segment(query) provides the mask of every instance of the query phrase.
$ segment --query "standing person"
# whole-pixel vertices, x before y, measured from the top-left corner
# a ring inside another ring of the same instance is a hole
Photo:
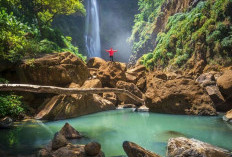
[[[109,53],[110,61],[113,61],[113,56],[116,51],[117,53],[117,50],[113,50],[112,48],[108,50],[105,51]]]

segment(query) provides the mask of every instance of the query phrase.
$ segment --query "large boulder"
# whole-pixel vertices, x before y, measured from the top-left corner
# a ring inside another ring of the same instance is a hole
[[[20,77],[20,82],[22,83],[26,83],[44,85],[65,86],[71,83],[72,82],[82,85],[89,76],[89,72],[87,67],[83,61],[79,58],[69,52],[64,52],[62,53],[58,53],[47,55],[43,57],[34,60],[24,61],[24,63],[19,66],[18,70],[18,74]]]
[[[149,151],[134,143],[132,142],[126,141],[124,142],[123,143],[123,148],[126,153],[128,157],[160,157],[160,156],[154,153]]]
[[[112,110],[116,108],[114,104],[111,101],[104,99],[100,96],[96,94],[87,94],[85,95],[73,94],[69,96],[63,95],[57,95],[53,97],[47,102],[45,103],[44,107],[40,111],[40,112],[34,117],[38,119],[57,120],[71,118],[89,114],[108,110]],[[72,83],[69,86],[69,88],[83,88],[81,89],[88,88],[97,88],[101,87],[101,83],[98,79],[94,79],[92,80],[88,80],[80,87],[78,84]]]
[[[130,82],[136,84],[139,79],[145,75],[146,69],[144,65],[139,65],[137,66],[136,66],[127,70],[126,73],[127,82]]]
[[[88,68],[97,68],[97,69],[106,64],[108,63],[103,59],[98,57],[93,57],[95,58],[90,58],[88,62],[87,63]]]
[[[102,88],[102,84],[100,80],[98,79],[94,79],[90,80],[86,80],[82,86],[81,88]]]
[[[216,75],[219,73],[211,72],[209,73],[205,73],[200,75],[196,80],[196,82],[198,82],[201,87],[205,88],[206,91],[210,97],[214,104],[217,110],[222,111],[227,111],[229,106],[226,102],[218,87],[216,83],[216,79],[215,79],[214,75]]]
[[[104,87],[116,87],[116,83],[121,80],[121,81],[125,81],[126,79],[126,74],[125,76],[126,69],[126,65],[125,63],[115,62],[108,62],[105,64],[101,65],[97,72],[97,78],[101,80],[103,88]]]
[[[36,116],[35,118],[40,119],[54,120],[58,120],[76,117],[89,114],[108,110],[112,110],[116,108],[115,107],[114,104],[107,100],[96,94],[90,95],[77,95],[76,94],[69,96],[59,95],[52,98],[45,106]]]
[[[208,157],[231,157],[231,156],[230,152],[224,149],[217,147],[211,145],[195,139],[190,139],[183,137],[179,137],[177,138],[173,138],[169,139],[167,149],[167,157]]]
[[[143,98],[143,94],[139,89],[134,83],[131,83],[123,81],[118,81],[116,85],[116,87],[120,89],[124,89],[139,97],[139,98]],[[141,104],[137,102],[124,94],[118,94],[118,99],[125,104],[135,104],[139,105]]]
[[[67,139],[75,139],[83,137],[82,136],[79,132],[72,127],[69,123],[65,123],[65,124],[59,132],[61,134]]]
[[[227,105],[231,107],[229,108],[232,108],[232,97],[231,99],[232,95],[232,70],[228,70],[224,71],[223,75],[219,77],[218,77],[217,81],[217,85],[218,85],[220,90],[222,94],[226,100],[227,101]]]
[[[155,112],[163,113],[178,114],[204,115],[217,115],[216,111],[210,98],[203,88],[198,85],[195,81],[188,77],[178,77],[169,81],[163,72],[154,72],[147,75],[147,84],[146,88],[147,88],[145,95],[145,102],[150,111]]]

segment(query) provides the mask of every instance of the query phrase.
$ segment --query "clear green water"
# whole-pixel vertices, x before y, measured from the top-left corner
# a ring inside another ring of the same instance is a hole
[[[232,148],[232,128],[222,120],[220,116],[214,117],[185,116],[181,115],[173,115],[149,113],[140,113],[134,112],[129,109],[125,110],[119,110],[103,112],[72,119],[66,120],[43,123],[40,122],[36,123],[26,123],[12,130],[0,130],[0,148],[13,154],[25,154],[37,151],[40,148],[48,143],[52,138],[54,133],[60,130],[65,123],[66,122],[70,123],[72,126],[83,134],[89,138],[87,139],[72,141],[75,143],[80,143],[84,144],[90,141],[97,141],[101,143],[103,151],[105,152],[106,156],[114,156],[125,155],[122,146],[124,140],[132,141],[142,146],[163,156],[165,156],[167,141],[170,137],[184,136],[198,139],[212,144],[217,146],[231,150]]]

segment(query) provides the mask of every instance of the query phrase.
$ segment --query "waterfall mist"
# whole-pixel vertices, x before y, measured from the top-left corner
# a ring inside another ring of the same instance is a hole
[[[102,58],[109,60],[109,55],[105,51],[105,49],[113,48],[118,50],[119,51],[115,53],[114,58],[115,61],[128,62],[129,58],[131,54],[132,47],[127,41],[127,40],[131,35],[131,31],[134,24],[134,17],[138,10],[138,0],[100,0],[99,2],[100,22],[100,26],[101,48]]]
[[[85,40],[88,57],[101,57],[101,50],[100,33],[99,16],[98,4],[97,1],[99,0],[87,0],[87,4],[86,9],[87,13],[86,18],[86,23]]]

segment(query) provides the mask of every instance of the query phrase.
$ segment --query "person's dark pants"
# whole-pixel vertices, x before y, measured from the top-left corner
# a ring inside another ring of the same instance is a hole
[[[110,56],[110,61],[113,61],[113,56]]]

